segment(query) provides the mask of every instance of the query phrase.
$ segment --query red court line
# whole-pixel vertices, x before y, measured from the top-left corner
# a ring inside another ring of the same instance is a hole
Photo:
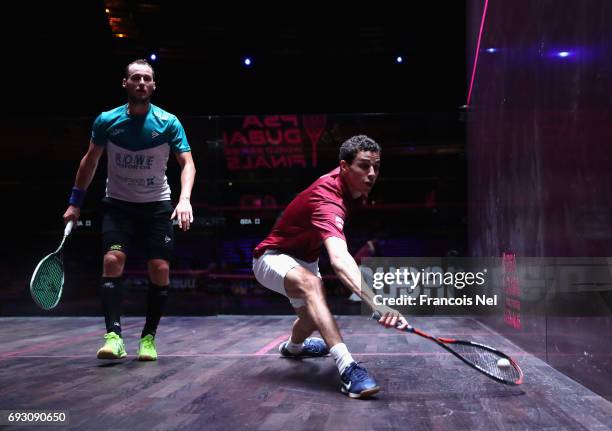
[[[92,337],[93,336],[99,336],[102,332],[98,330],[99,331],[93,331],[79,336],[73,337],[67,337],[61,338],[43,343],[37,344],[23,349],[17,350],[10,352],[0,353],[0,359],[11,357],[24,353],[30,352],[43,349],[49,347],[59,347],[75,343]],[[142,326],[139,324],[133,324],[122,327],[125,329],[129,329],[138,326]]]
[[[276,347],[279,343],[288,339],[289,338],[289,334],[284,334],[279,336],[254,353],[253,355],[255,356],[259,356],[263,355],[267,352],[274,347]]]
[[[247,358],[268,356],[273,357],[281,357],[277,352],[272,353],[210,353],[188,354],[174,354],[166,355],[160,354],[157,358],[196,358],[201,357],[205,358],[209,357],[220,358],[236,358],[243,357]],[[379,357],[430,357],[455,356],[448,352],[442,351],[440,352],[365,352],[361,353],[357,352],[350,353],[355,356]],[[43,358],[47,359],[60,358],[93,358],[92,354],[81,354],[79,355],[32,355],[12,356],[11,358],[19,359],[32,358]],[[534,354],[523,352],[508,352],[509,356],[516,358],[521,357],[525,357],[539,355],[544,353],[538,353]],[[554,356],[577,356],[570,354],[557,354]],[[128,355],[127,358],[136,358],[136,355]],[[612,356],[612,355],[593,355],[596,356]]]

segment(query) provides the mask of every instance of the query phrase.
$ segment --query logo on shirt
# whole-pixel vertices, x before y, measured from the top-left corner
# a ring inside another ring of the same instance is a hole
[[[153,131],[151,137],[153,138],[157,138],[155,137],[159,136],[159,133],[155,131]]]
[[[169,120],[169,116],[165,113],[160,113],[156,112],[154,113],[156,117],[163,121],[165,121]]]
[[[337,216],[335,218],[335,223],[337,227],[341,230],[343,229],[344,225],[344,221],[341,217]]]
[[[167,234],[164,239],[164,241],[166,244],[170,242],[171,240],[171,239]]]
[[[116,128],[118,129],[114,129],[110,130],[109,134],[110,136],[114,136],[118,135],[122,133],[124,133],[125,130],[120,128]]]

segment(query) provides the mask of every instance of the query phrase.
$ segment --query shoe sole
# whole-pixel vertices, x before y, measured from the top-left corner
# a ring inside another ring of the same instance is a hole
[[[127,356],[127,352],[122,355],[117,355],[110,351],[107,351],[101,350],[97,352],[97,358],[106,360],[121,359],[125,358]]]
[[[157,358],[155,357],[150,356],[146,355],[139,355],[138,358],[139,361],[156,361]]]
[[[320,355],[299,354],[294,355],[290,355],[284,354],[281,351],[280,355],[285,358],[294,359],[313,358],[326,357],[331,355],[328,353]]]
[[[343,387],[341,387],[341,391],[348,396],[353,399],[356,399],[369,397],[379,392],[381,388],[377,386],[363,391],[359,393],[352,393],[348,391]]]

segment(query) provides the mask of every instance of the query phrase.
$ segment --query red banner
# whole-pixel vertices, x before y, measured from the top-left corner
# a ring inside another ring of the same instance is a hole
[[[229,120],[225,123],[227,127],[222,127],[222,135],[224,143],[224,151],[228,170],[234,170],[293,168],[302,168],[317,167],[317,144],[325,129],[327,119],[325,115],[310,115],[300,116],[292,114],[284,115],[245,116],[233,121]],[[308,157],[308,144],[310,144],[310,157]]]

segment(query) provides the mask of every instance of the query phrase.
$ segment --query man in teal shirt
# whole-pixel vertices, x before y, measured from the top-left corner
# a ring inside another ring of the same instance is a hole
[[[174,241],[172,219],[176,218],[180,229],[188,230],[194,219],[190,198],[195,176],[195,169],[190,148],[183,128],[177,117],[150,103],[150,99],[155,89],[154,70],[146,60],[136,60],[126,67],[123,82],[128,98],[128,103],[100,114],[94,122],[89,147],[79,166],[67,209],[63,217],[65,223],[78,220],[86,191],[92,180],[102,154],[107,150],[107,172],[106,195],[103,200],[104,212],[102,225],[104,254],[102,279],[99,290],[104,310],[106,327],[105,343],[97,352],[98,359],[118,359],[127,356],[122,338],[120,321],[122,292],[122,276],[130,245],[135,238],[141,238],[146,248],[150,282],[148,290],[146,320],[139,345],[138,356],[139,360],[156,360],[155,333],[165,306],[169,284],[169,267]],[[171,194],[165,173],[170,152],[174,154],[181,168],[181,191],[178,203],[174,209],[171,203]]]

